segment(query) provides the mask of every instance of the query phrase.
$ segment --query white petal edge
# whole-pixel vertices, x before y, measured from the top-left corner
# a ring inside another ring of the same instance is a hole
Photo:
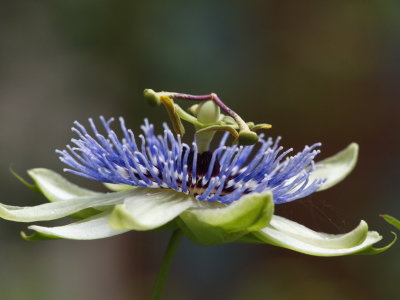
[[[369,231],[365,222],[361,221],[359,226],[352,231],[346,234],[335,235],[316,232],[302,225],[278,216],[273,216],[270,224],[256,234],[258,238],[267,243],[299,252],[311,255],[322,256],[337,256],[354,254],[368,248],[369,247],[382,239],[382,238],[377,232]],[[360,240],[363,235],[365,237]]]
[[[322,186],[317,191],[322,191],[327,189],[335,185],[347,177],[354,168],[356,164],[358,157],[359,147],[357,143],[352,143],[346,148],[333,156],[316,163],[316,169],[311,173],[309,178],[311,183],[312,182],[317,179],[326,179]]]
[[[79,197],[70,199],[67,201],[52,202],[30,207],[19,207],[0,204],[0,218],[13,221],[24,222],[42,221],[58,219],[59,218],[64,217],[79,211],[91,207],[98,207],[123,203],[124,199],[130,196],[136,190],[129,190],[131,191],[118,192],[103,194],[92,196]]]
[[[124,228],[136,230],[150,230],[162,226],[181,214],[184,211],[195,205],[195,201],[193,197],[189,195],[171,190],[150,188],[139,188],[134,189],[135,193],[125,199],[124,203],[115,207],[110,219],[110,225],[115,228]]]
[[[109,226],[110,211],[91,217],[77,222],[62,226],[52,227],[46,227],[34,225],[27,227],[30,229],[42,234],[48,235],[54,237],[66,239],[81,240],[89,240],[106,238],[127,232],[130,229],[115,229]]]
[[[59,174],[51,170],[43,168],[35,168],[28,171],[29,176],[33,179],[36,185],[48,200],[52,202],[68,200],[73,198],[85,196],[101,195],[102,193],[95,192],[87,189],[82,188],[70,182],[63,177]]]

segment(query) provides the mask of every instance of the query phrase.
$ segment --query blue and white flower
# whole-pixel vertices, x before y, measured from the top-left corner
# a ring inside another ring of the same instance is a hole
[[[280,139],[265,138],[260,135],[258,143],[248,146],[226,145],[228,135],[224,135],[218,147],[212,151],[199,151],[196,142],[187,145],[164,124],[164,134],[156,135],[152,124],[145,120],[141,133],[137,136],[125,126],[123,118],[119,119],[121,138],[111,129],[112,119],[101,118],[103,129],[99,130],[93,120],[89,118],[89,129],[76,122],[73,130],[78,136],[66,150],[58,151],[61,161],[67,165],[66,171],[104,183],[113,192],[103,193],[81,188],[48,169],[32,169],[27,172],[34,181],[34,186],[51,202],[33,207],[19,207],[0,204],[0,217],[9,220],[24,222],[47,221],[69,216],[81,219],[71,224],[57,227],[29,226],[35,233],[30,236],[23,235],[27,240],[58,238],[85,240],[104,238],[134,230],[148,230],[181,228],[190,239],[199,244],[210,245],[237,241],[244,242],[265,243],[312,255],[327,256],[380,252],[388,247],[377,249],[371,246],[382,238],[377,232],[369,231],[366,223],[362,220],[358,227],[349,233],[337,235],[316,232],[297,223],[273,214],[274,206],[296,200],[315,192],[324,190],[343,180],[355,166],[359,147],[354,143],[334,156],[317,163],[313,161],[319,153],[319,144],[308,146],[298,153],[290,156],[292,149],[284,150],[279,144]]]

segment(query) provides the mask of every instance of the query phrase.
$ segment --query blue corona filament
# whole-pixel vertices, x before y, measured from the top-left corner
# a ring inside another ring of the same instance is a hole
[[[146,119],[141,127],[143,133],[136,137],[132,131],[126,128],[123,117],[119,118],[123,139],[118,138],[116,134],[111,128],[112,118],[108,120],[100,116],[105,132],[105,136],[99,132],[92,119],[88,119],[92,131],[91,135],[84,126],[77,122],[72,129],[79,137],[71,140],[74,146],[67,146],[67,150],[57,150],[61,161],[70,167],[66,171],[94,180],[108,183],[155,188],[171,189],[187,194],[191,194],[200,201],[217,202],[229,204],[249,193],[271,191],[276,204],[289,202],[306,196],[314,192],[324,183],[324,179],[312,180],[308,177],[314,170],[314,158],[320,151],[316,149],[320,143],[305,147],[302,151],[292,156],[288,156],[292,149],[283,151],[283,147],[279,146],[280,138],[274,140],[271,138],[265,139],[261,134],[258,144],[250,146],[226,146],[228,133],[224,134],[219,145],[215,150],[198,153],[196,143],[189,145],[182,142],[179,135],[175,136],[165,123],[163,135],[155,135],[153,125]]]

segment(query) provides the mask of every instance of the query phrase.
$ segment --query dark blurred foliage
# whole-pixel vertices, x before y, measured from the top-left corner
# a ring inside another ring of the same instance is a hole
[[[390,227],[377,216],[381,213],[400,215],[399,192],[400,168],[399,112],[400,42],[400,2],[393,0],[355,1],[157,1],[53,0],[49,1],[1,1],[0,8],[0,167],[1,202],[16,205],[40,204],[43,199],[21,185],[8,171],[10,165],[21,174],[32,167],[46,167],[61,172],[63,167],[54,152],[55,148],[63,148],[72,136],[69,129],[74,120],[84,121],[89,117],[123,115],[131,128],[137,129],[145,116],[158,125],[167,118],[164,110],[147,107],[141,95],[144,88],[192,93],[215,92],[247,120],[273,123],[272,136],[282,135],[284,146],[298,148],[320,140],[323,144],[321,158],[331,155],[353,141],[360,143],[361,151],[358,167],[347,180],[330,190],[277,208],[278,213],[318,230],[336,233],[350,230],[361,219],[367,220],[371,227],[383,234],[387,243],[391,238]],[[268,246],[231,244],[213,247],[200,247],[185,241],[178,252],[166,290],[165,299],[394,299],[399,297],[398,279],[400,274],[399,244],[382,255],[333,258],[315,258]],[[24,242],[17,234],[27,225],[1,221],[0,299],[117,299],[144,299],[148,297],[168,237],[167,233],[130,233],[106,240],[83,242],[72,241]],[[72,181],[101,190],[101,185],[69,175]]]

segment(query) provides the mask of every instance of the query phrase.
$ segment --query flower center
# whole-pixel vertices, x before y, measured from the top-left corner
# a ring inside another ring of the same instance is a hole
[[[195,196],[201,195],[212,183],[212,179],[220,181],[219,175],[221,171],[218,155],[216,155],[213,162],[213,151],[206,151],[201,153],[197,153],[197,159],[195,163],[196,169],[194,173],[193,166],[194,156],[195,154],[193,150],[190,150],[187,163],[188,167],[188,187],[189,193]],[[220,188],[222,188],[221,195],[224,195],[230,193],[234,190],[234,187],[232,186],[228,188],[224,182]],[[211,193],[214,194],[216,193],[220,184],[217,184],[212,188]],[[208,176],[210,180],[205,180],[206,176],[211,170],[211,176]],[[182,157],[184,156],[186,151],[182,151]],[[232,177],[228,178],[232,180]]]

